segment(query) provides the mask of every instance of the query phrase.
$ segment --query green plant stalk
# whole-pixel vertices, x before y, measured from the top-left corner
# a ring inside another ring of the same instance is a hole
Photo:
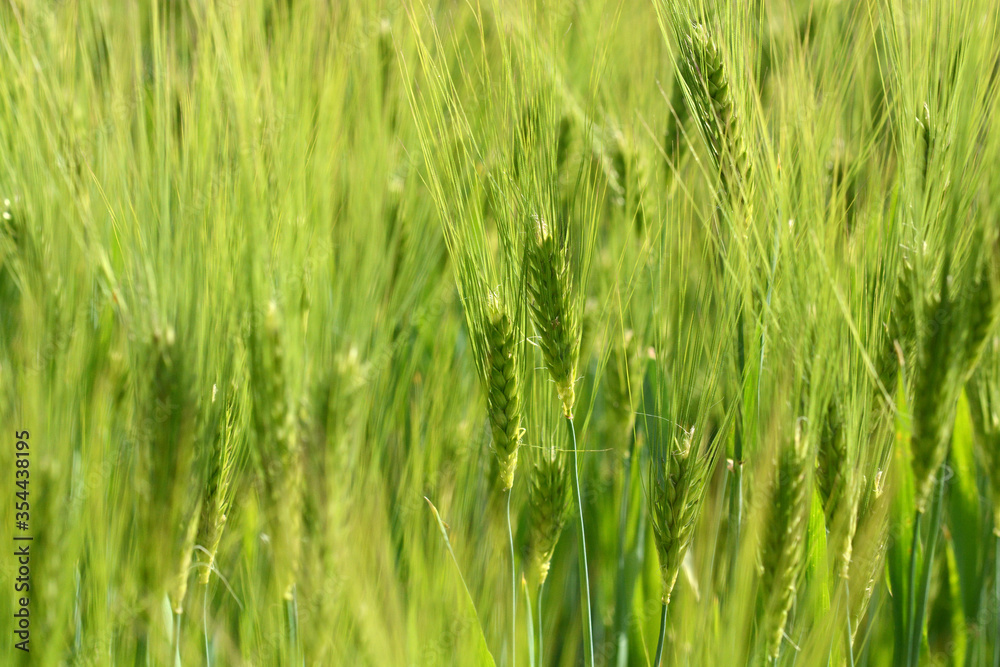
[[[181,619],[181,613],[174,611],[175,623],[174,634],[173,638],[174,644],[174,649],[175,667],[181,667],[182,664],[180,654],[180,641]]]
[[[853,651],[853,632],[851,624],[851,606],[849,581],[846,577],[844,580],[845,602],[845,613],[847,630],[846,643],[846,648],[849,667],[855,667]]]
[[[743,429],[743,381],[745,370],[745,351],[743,331],[743,315],[741,309],[736,322],[737,334],[737,376],[739,380],[739,390],[737,398],[734,431],[734,445],[732,479],[729,502],[729,567],[727,579],[731,587],[735,579],[735,575],[742,517]]]
[[[661,606],[660,626],[658,642],[653,663],[653,667],[660,667],[665,638],[667,611],[667,603],[663,602]]]
[[[587,632],[585,647],[588,651],[588,662],[593,667],[595,663],[593,644],[593,630],[589,578],[589,572],[587,560],[584,515],[580,483],[576,433],[572,417],[565,417],[571,436],[573,459],[573,480],[577,503],[580,527],[580,554],[582,561],[582,581],[584,588],[585,611],[586,619],[585,627]]]
[[[297,601],[297,592],[294,583],[291,598],[286,599],[286,609],[289,625],[289,634],[291,642],[292,660],[292,664],[304,664],[304,656],[302,656],[299,640],[298,622]]]
[[[211,667],[211,657],[209,641],[208,622],[208,586],[205,584],[203,594],[203,624],[205,644],[206,667]]]
[[[534,625],[531,608],[532,604],[526,581],[522,577],[522,587],[526,603],[526,627],[528,640],[529,654],[529,663],[530,667],[535,667],[536,663],[535,656]]]
[[[993,625],[994,638],[993,645],[993,658],[992,663],[993,667],[1000,667],[1000,533],[997,533],[997,528],[994,528],[994,544],[995,548],[994,561],[995,570],[994,591],[994,607],[997,616]],[[981,603],[985,600],[981,599]]]
[[[626,621],[631,601],[630,590],[626,581],[627,527],[632,474],[635,450],[635,439],[634,434],[629,444],[628,464],[625,468],[619,515],[618,558],[618,568],[616,582],[615,630],[617,635],[617,665],[622,666],[627,664],[628,652],[628,635]]]
[[[924,620],[929,596],[930,582],[936,545],[941,528],[944,486],[945,484],[943,466],[938,469],[937,492],[932,502],[930,521],[930,530],[927,540],[926,555],[923,568],[919,596],[914,623],[910,636],[911,642],[911,657],[909,664],[914,667],[918,664],[920,647],[922,641]]]
[[[871,644],[868,640],[872,630],[873,621],[871,612],[864,614],[865,626],[865,630],[861,634],[862,646],[861,650],[860,663],[863,667],[867,667],[870,661],[870,650]],[[871,605],[871,609],[878,609],[878,605],[881,588],[876,586],[872,594]]]
[[[543,596],[544,582],[540,582],[538,587],[537,600],[538,633],[538,657],[540,665],[544,663],[543,627],[542,612],[542,600]]]
[[[512,621],[511,625],[512,639],[512,656],[511,663],[512,667],[516,664],[516,617],[517,597],[516,574],[515,557],[510,516],[510,502],[513,490],[512,487],[508,491],[508,496],[506,506],[506,516],[510,548],[511,568],[512,598]]]
[[[916,610],[916,588],[917,552],[919,544],[919,538],[920,526],[923,512],[917,508],[914,519],[908,582],[907,590],[908,600],[906,638],[906,665],[913,665],[910,654],[913,640]]]

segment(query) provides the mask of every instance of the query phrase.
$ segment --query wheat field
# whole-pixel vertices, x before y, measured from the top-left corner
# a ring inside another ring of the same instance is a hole
[[[531,667],[709,665],[1000,667],[1000,134],[992,128],[1000,96],[1000,9],[993,0],[474,0],[140,0],[0,0],[0,477],[3,481],[0,665],[487,665]]]

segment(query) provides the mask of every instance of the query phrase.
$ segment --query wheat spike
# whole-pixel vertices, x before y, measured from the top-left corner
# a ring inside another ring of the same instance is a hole
[[[828,549],[834,564],[834,574],[847,579],[850,563],[853,538],[856,529],[858,496],[853,464],[849,453],[842,411],[836,400],[831,400],[820,436],[817,457],[816,479],[822,500],[826,523],[829,532]]]
[[[855,635],[873,593],[884,571],[884,557],[889,544],[888,533],[890,494],[885,494],[883,476],[880,470],[870,478],[862,479],[860,486],[861,490],[857,513],[858,521],[857,529],[852,540],[852,559],[849,565],[850,569],[849,580],[852,584],[851,597],[852,628]],[[891,434],[890,430],[881,424],[880,428]],[[859,591],[857,583],[861,584]]]
[[[493,436],[493,448],[498,462],[500,479],[505,491],[511,488],[517,463],[518,451],[524,430],[521,426],[521,390],[513,325],[502,305],[496,293],[489,295],[486,329],[488,370],[488,410]]]
[[[150,541],[144,547],[149,553],[170,554],[166,559],[143,559],[143,569],[149,591],[166,591],[174,613],[182,612],[193,543],[193,533],[197,528],[203,487],[195,465],[195,434],[198,408],[190,391],[191,384],[186,347],[178,343],[173,327],[155,327],[145,359],[151,364],[147,371],[151,382],[142,398],[143,438],[146,444],[141,454],[145,482],[138,492],[143,501],[145,533]]]
[[[542,447],[542,452],[536,456],[530,472],[529,495],[529,512],[530,538],[532,565],[535,569],[540,584],[546,580],[554,550],[571,508],[570,488],[571,484],[565,453],[553,447]]]
[[[766,526],[760,559],[763,566],[761,589],[766,597],[763,630],[766,653],[773,659],[777,657],[788,616],[796,591],[803,558],[803,548],[808,521],[811,496],[809,484],[808,448],[800,421],[796,427],[793,441],[784,445],[780,452],[771,498],[772,509],[770,518]]]
[[[948,262],[942,274],[940,295],[928,306],[928,332],[922,337],[917,352],[917,366],[915,370],[911,448],[917,510],[923,513],[932,490],[936,473],[945,459],[952,428],[957,392],[960,387],[955,361],[958,329],[951,320],[955,311],[948,287]]]
[[[730,93],[729,79],[720,49],[703,24],[694,23],[682,40],[682,60],[679,72],[692,96],[698,120],[707,142],[714,162],[720,173],[723,190],[734,204],[746,205],[750,181],[750,164],[743,130]]]
[[[200,502],[191,513],[182,532],[177,559],[178,564],[172,585],[168,594],[174,612],[180,615],[183,611],[183,605],[188,587],[189,572],[195,543],[195,539],[199,529],[200,521]]]
[[[664,605],[668,605],[704,499],[706,485],[718,453],[717,443],[711,442],[702,449],[695,441],[695,434],[693,430],[684,433],[681,440],[674,438],[667,451],[653,449],[649,479],[649,511],[661,572],[661,600]]]
[[[572,418],[575,399],[574,383],[580,347],[580,329],[578,315],[571,299],[571,280],[566,246],[556,238],[543,218],[534,215],[533,228],[527,236],[527,256],[529,302],[532,318],[547,367],[554,381],[566,418]]]
[[[198,553],[202,566],[199,573],[199,583],[203,585],[208,583],[227,519],[227,514],[232,501],[231,484],[234,472],[236,435],[235,408],[232,401],[228,401],[216,432],[210,435],[212,444],[206,490],[197,539],[197,543],[205,548]],[[213,386],[213,404],[216,390]]]
[[[280,591],[284,599],[291,599],[299,565],[301,546],[301,513],[303,478],[302,463],[300,456],[296,412],[292,404],[287,384],[281,321],[276,302],[271,301],[268,307],[260,335],[255,331],[251,338],[254,421],[267,496],[267,512],[272,532],[272,544],[275,550],[275,569]]]

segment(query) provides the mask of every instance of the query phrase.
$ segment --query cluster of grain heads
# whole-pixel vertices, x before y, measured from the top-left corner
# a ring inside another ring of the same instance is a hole
[[[524,431],[522,427],[520,368],[517,357],[517,344],[513,322],[497,293],[491,293],[488,297],[486,324],[487,388],[488,413],[493,437],[493,448],[497,458],[500,481],[505,492],[512,488],[518,453]]]
[[[764,600],[764,611],[761,628],[764,651],[769,658],[776,659],[779,653],[784,632],[801,574],[806,533],[808,525],[811,499],[810,468],[811,454],[808,438],[804,432],[803,421],[798,419],[791,440],[782,443],[777,454],[776,468],[770,495],[770,515],[765,525],[760,554],[762,573],[760,587]]]
[[[734,213],[731,223],[741,225],[753,221],[751,165],[746,131],[730,86],[731,76],[718,43],[704,24],[697,22],[686,23],[674,16],[673,29],[680,46],[676,77],[683,83],[690,113],[699,126],[720,181],[720,204]],[[735,337],[734,354],[738,387],[735,391],[733,465],[729,515],[730,575],[734,576],[742,522],[744,497],[743,480],[745,430],[742,386],[746,375],[745,307],[739,298],[733,300]],[[715,240],[718,248],[718,270],[722,274],[729,242],[735,236],[720,228]],[[730,286],[735,295],[746,289],[746,281],[741,281]],[[758,287],[751,278],[750,289]]]
[[[959,397],[996,323],[997,308],[993,294],[991,266],[983,255],[964,256],[953,248],[947,248],[939,271],[933,271],[925,254],[916,256],[911,309],[913,316],[912,371],[907,379],[908,397],[912,411],[910,450],[914,489],[914,518],[909,562],[907,607],[904,624],[905,641],[897,645],[897,651],[912,665],[919,659],[933,570],[932,564],[943,521],[943,503],[946,480],[944,469],[950,446]],[[921,539],[925,513],[929,520],[925,538]],[[973,243],[975,251],[982,251],[982,243]],[[924,564],[918,580],[918,564],[921,560]]]
[[[584,614],[589,662],[595,664],[589,577],[576,435],[573,414],[575,399],[575,378],[581,343],[581,330],[579,322],[579,299],[575,298],[566,237],[559,238],[540,215],[534,215],[531,220],[526,236],[525,266],[529,309],[545,364],[554,384],[571,437],[573,480],[579,517],[581,566],[584,591]]]
[[[276,303],[271,300],[262,319],[252,327],[249,341],[254,427],[256,438],[256,458],[261,470],[266,494],[265,507],[270,528],[275,574],[281,596],[287,600],[292,599],[299,563],[301,547],[302,464],[296,411],[289,391],[280,313]]]
[[[580,330],[577,304],[573,297],[573,288],[568,256],[567,239],[559,239],[543,218],[535,214],[527,238],[526,260],[528,275],[529,308],[546,365],[555,385],[566,419],[572,419],[575,400],[575,378],[580,348]]]

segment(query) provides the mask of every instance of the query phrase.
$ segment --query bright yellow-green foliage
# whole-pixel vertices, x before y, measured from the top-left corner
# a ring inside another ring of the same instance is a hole
[[[0,665],[387,665],[650,666],[659,642],[663,665],[994,665],[1000,652],[1000,142],[1000,17],[995,0],[546,1],[338,0],[0,0],[0,477],[3,481]],[[30,597],[30,654],[16,649],[15,615]],[[18,589],[17,537],[30,537],[30,589]]]

